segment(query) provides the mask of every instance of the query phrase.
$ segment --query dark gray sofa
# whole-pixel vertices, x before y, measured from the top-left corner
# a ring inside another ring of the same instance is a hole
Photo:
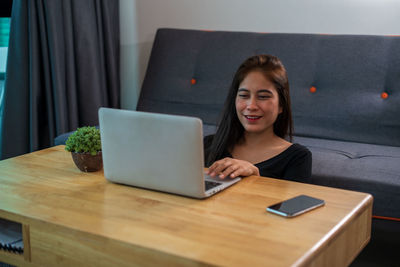
[[[273,54],[281,59],[288,71],[291,94],[295,134],[294,141],[306,146],[313,152],[313,166],[311,179],[304,182],[372,193],[374,197],[373,215],[400,218],[400,37],[379,36],[331,35],[303,34],[270,34],[239,32],[203,31],[171,29],[159,29],[156,35],[137,109],[144,111],[189,115],[199,117],[203,120],[205,135],[213,132],[234,73],[241,62],[249,56],[261,53]],[[382,93],[386,93],[388,97],[382,99]],[[317,89],[312,94],[311,86]]]
[[[390,217],[385,219],[373,218],[371,242],[351,266],[396,266],[398,245],[400,240],[400,206],[400,37],[394,36],[324,35],[312,34],[275,34],[167,29],[159,29],[156,35],[137,109],[143,111],[188,115],[199,117],[204,121],[204,135],[213,133],[233,75],[240,63],[250,56],[262,53],[272,54],[279,57],[287,68],[289,77],[294,123],[294,141],[307,146],[313,154],[312,178],[303,182],[371,193],[374,198],[373,215]]]
[[[373,223],[373,235],[378,239],[372,247],[376,252],[376,246],[384,250],[383,258],[377,261],[390,267],[391,261],[387,253],[393,250],[400,235],[400,222],[396,221],[400,216],[400,37],[389,36],[333,35],[305,34],[274,34],[239,32],[205,31],[172,29],[159,29],[156,35],[137,109],[143,111],[188,115],[199,117],[204,121],[204,135],[213,133],[234,73],[241,62],[250,56],[263,53],[275,55],[281,59],[288,71],[290,85],[295,134],[294,141],[308,147],[313,155],[312,178],[303,182],[371,193],[374,198],[373,215],[391,217],[385,223],[380,220]],[[62,142],[63,137],[59,137],[58,143]]]

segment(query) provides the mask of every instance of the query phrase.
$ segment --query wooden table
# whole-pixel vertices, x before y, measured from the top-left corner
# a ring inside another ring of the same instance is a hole
[[[347,266],[369,241],[371,229],[372,196],[368,194],[261,177],[248,177],[232,187],[206,200],[199,200],[110,183],[104,179],[102,171],[91,173],[82,173],[74,166],[70,154],[58,146],[2,161],[0,161],[0,218],[22,223],[25,250],[23,256],[0,251],[0,261],[23,266],[151,266],[188,266],[211,265],[242,266]],[[294,218],[289,219],[265,212],[266,206],[300,194],[306,194],[326,200],[325,206]]]

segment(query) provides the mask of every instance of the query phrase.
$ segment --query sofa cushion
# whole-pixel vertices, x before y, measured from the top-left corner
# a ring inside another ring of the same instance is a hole
[[[372,194],[374,198],[374,203],[373,214],[376,215],[400,218],[400,147],[396,147],[330,140],[313,138],[295,137],[294,141],[306,146],[312,152],[313,156],[312,177],[306,182],[315,184],[365,192]]]
[[[398,56],[400,52],[400,37],[387,36],[338,35],[262,33],[188,30],[172,29],[161,29],[157,32],[137,108],[139,110],[195,116],[201,118],[206,124],[216,124],[234,74],[240,63],[250,56],[262,53],[271,54],[279,57],[287,69],[290,83],[292,105],[296,134],[302,136],[387,145],[400,146],[400,121],[397,116],[400,112],[400,61]],[[389,96],[385,99],[380,96],[384,91]],[[315,93],[310,92],[310,87],[315,87]]]
[[[54,144],[55,146],[60,145],[65,145],[66,141],[68,138],[74,131],[70,131],[72,132],[69,132],[62,134],[58,136],[54,139]]]

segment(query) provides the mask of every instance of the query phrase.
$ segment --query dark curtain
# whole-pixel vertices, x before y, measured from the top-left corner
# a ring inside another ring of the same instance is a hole
[[[0,3],[0,17],[10,17],[11,15],[12,0],[1,0]]]
[[[0,142],[1,159],[4,159],[51,146],[55,137],[62,133],[74,130],[78,127],[98,125],[98,110],[101,106],[119,108],[120,104],[119,60],[119,0],[13,0],[8,59],[2,107],[2,118]]]

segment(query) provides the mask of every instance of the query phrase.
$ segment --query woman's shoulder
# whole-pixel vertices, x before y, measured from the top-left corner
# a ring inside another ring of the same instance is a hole
[[[297,143],[294,143],[285,151],[287,155],[291,155],[291,157],[297,158],[301,157],[302,158],[306,157],[307,158],[311,158],[312,154],[310,150],[306,147],[302,145]]]
[[[304,146],[297,143],[292,143],[288,148],[278,155],[265,161],[256,164],[260,171],[260,175],[263,176],[279,178],[290,178],[297,177],[306,178],[310,176],[311,168],[312,156],[310,151]]]
[[[295,152],[307,154],[311,154],[310,150],[306,147],[298,143],[294,143],[288,148],[289,150],[290,148],[291,152]]]
[[[293,143],[282,155],[286,162],[290,164],[296,164],[296,165],[302,162],[304,163],[306,162],[308,163],[312,161],[312,154],[310,150],[306,147],[302,145],[297,143]]]
[[[289,143],[289,146],[284,150],[280,153],[273,157],[261,162],[257,163],[257,165],[273,165],[277,164],[281,166],[285,165],[287,163],[291,162],[295,162],[301,159],[306,160],[311,159],[311,152],[304,146],[297,143],[292,143],[294,144]]]

